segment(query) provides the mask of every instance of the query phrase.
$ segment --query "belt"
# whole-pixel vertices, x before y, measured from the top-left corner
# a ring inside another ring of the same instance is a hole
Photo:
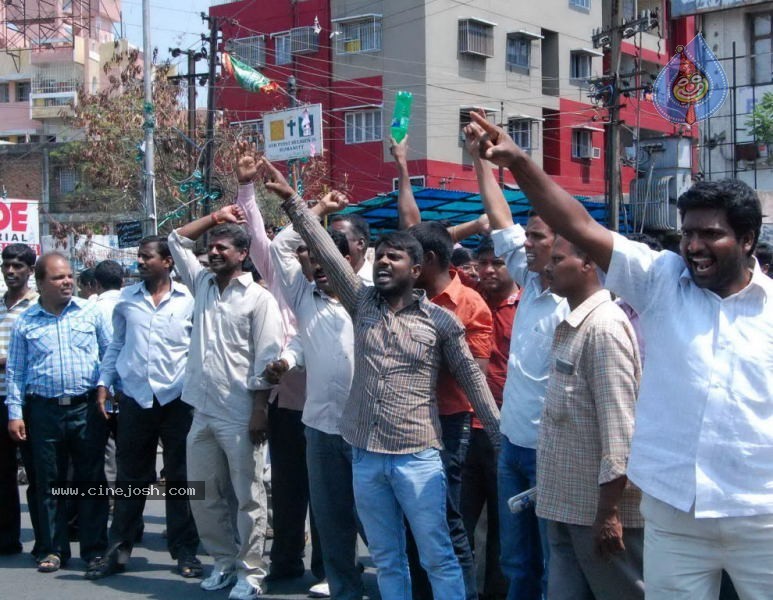
[[[27,400],[36,400],[56,403],[60,406],[68,406],[80,404],[89,401],[92,397],[92,392],[90,391],[80,395],[68,395],[52,398],[45,397],[35,394],[31,394],[27,396]]]

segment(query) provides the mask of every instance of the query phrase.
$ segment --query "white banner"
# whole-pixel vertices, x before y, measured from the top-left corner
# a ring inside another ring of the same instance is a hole
[[[10,199],[0,200],[0,249],[14,243],[23,243],[32,247],[37,255],[41,254],[39,230],[39,220],[38,201],[34,200]]]
[[[276,161],[313,157],[322,154],[323,150],[322,121],[322,104],[315,104],[269,113],[263,113],[263,129],[265,145],[265,155],[269,160]]]

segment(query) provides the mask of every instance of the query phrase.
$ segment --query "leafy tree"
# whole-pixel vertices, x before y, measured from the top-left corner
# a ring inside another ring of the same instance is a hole
[[[773,144],[773,92],[766,92],[757,104],[752,111],[751,116],[745,123],[749,134],[754,136],[757,142],[767,144]]]

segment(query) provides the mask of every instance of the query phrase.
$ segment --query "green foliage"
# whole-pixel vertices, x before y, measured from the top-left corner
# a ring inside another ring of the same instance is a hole
[[[773,92],[767,92],[762,97],[753,110],[750,118],[748,118],[745,124],[748,129],[748,133],[754,136],[757,142],[767,144],[773,144]]]

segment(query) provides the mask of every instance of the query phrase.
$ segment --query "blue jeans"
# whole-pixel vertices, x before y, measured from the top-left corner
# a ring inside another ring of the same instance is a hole
[[[466,458],[470,442],[472,413],[464,412],[448,415],[441,415],[442,440],[444,448],[440,453],[446,477],[447,487],[447,502],[446,513],[452,544],[463,574],[467,600],[477,600],[478,596],[474,559],[469,539],[461,512],[462,468]],[[411,531],[408,530],[407,547],[412,583],[413,600],[432,600],[433,596],[429,579],[425,571],[421,568],[418,551]]]
[[[443,600],[465,600],[465,591],[462,573],[451,542],[446,515],[447,492],[445,475],[439,450],[431,448],[415,453],[403,455],[376,453],[353,447],[353,468],[354,490],[357,508],[369,540],[369,550],[378,570],[378,585],[383,600],[411,600],[411,584],[406,551],[406,539],[403,518],[407,519],[417,542],[421,564],[429,576],[434,597]]]
[[[501,549],[500,564],[502,571],[509,582],[508,600],[537,600],[546,595],[548,552],[546,529],[544,522],[537,518],[533,509],[528,509],[516,514],[511,513],[507,504],[509,498],[536,485],[536,450],[514,445],[503,435],[501,439],[497,472],[500,528],[500,543]]]
[[[330,587],[331,597],[342,600],[360,600],[363,594],[361,575],[356,561],[357,519],[352,482],[352,448],[340,435],[327,434],[311,427],[306,427],[306,459],[308,471],[311,504],[320,540],[325,571]]]

